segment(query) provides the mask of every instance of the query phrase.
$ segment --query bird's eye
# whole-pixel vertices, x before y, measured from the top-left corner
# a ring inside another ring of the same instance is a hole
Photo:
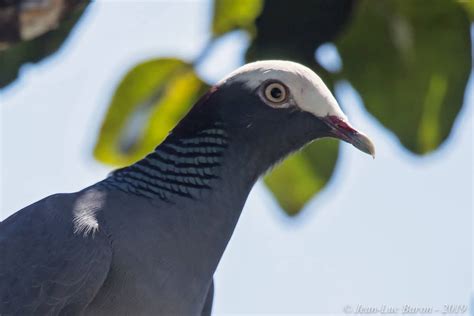
[[[264,93],[265,98],[270,102],[275,103],[281,103],[287,100],[287,91],[286,87],[282,84],[278,82],[273,82],[268,84],[265,88]]]

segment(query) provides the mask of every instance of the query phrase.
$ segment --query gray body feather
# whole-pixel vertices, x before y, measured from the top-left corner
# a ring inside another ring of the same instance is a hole
[[[142,197],[131,196],[119,190],[105,188],[101,183],[78,193],[53,195],[18,212],[0,224],[0,252],[2,256],[0,263],[0,315],[72,315],[76,314],[107,315],[141,315],[160,314],[191,315],[203,310],[208,290],[211,284],[215,264],[210,264],[217,255],[202,246],[209,233],[195,229],[197,222],[178,205],[171,206],[167,204],[163,212],[157,210],[159,206]],[[200,260],[194,260],[205,253],[209,254]],[[169,216],[169,211],[179,216]],[[183,238],[176,238],[178,231]]]
[[[44,199],[25,208],[0,223],[0,315],[41,315],[78,314],[93,300],[106,278],[109,270],[112,258],[112,249],[104,230],[74,232],[74,220],[73,207],[81,196],[80,194],[57,194]],[[91,195],[89,203],[92,207],[96,202]]]

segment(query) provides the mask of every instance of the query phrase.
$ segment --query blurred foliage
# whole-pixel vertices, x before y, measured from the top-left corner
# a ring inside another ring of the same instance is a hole
[[[251,33],[255,33],[254,21],[261,11],[263,4],[263,0],[215,0],[214,5],[214,12],[212,26],[212,31],[214,36],[219,36],[236,29],[245,29]]]
[[[272,192],[282,208],[285,210],[288,215],[296,215],[311,198],[324,187],[329,180],[335,167],[339,151],[339,142],[335,139],[329,138],[325,138],[312,143],[299,152],[288,157],[280,164],[275,167],[264,179],[266,184]]]
[[[455,119],[463,103],[464,90],[471,70],[470,37],[470,23],[463,8],[454,1],[438,0],[430,1],[429,5],[423,6],[417,1],[384,0],[379,2],[361,1],[351,26],[343,36],[337,39],[336,43],[344,63],[343,76],[348,79],[360,94],[368,111],[373,115],[386,127],[395,133],[405,147],[411,151],[421,155],[434,150],[448,137]]]
[[[266,1],[260,16],[256,19],[257,35],[252,41],[246,55],[247,61],[252,61],[266,59],[286,59],[299,62],[313,67],[317,64],[314,57],[316,48],[322,44],[334,40],[348,22],[354,5],[353,0],[343,0],[333,1],[329,0],[307,1],[297,1],[290,4],[285,0]]]
[[[465,9],[468,13],[471,21],[474,21],[474,1],[470,0],[458,0],[458,1]]]
[[[40,26],[43,31],[29,39],[22,39],[20,35],[25,27],[31,28],[32,18],[29,17],[29,23],[22,25],[20,16],[24,7],[30,8],[34,3],[23,6],[23,2],[10,4],[0,7],[0,26],[2,26],[0,41],[2,44],[0,51],[0,88],[3,88],[17,78],[20,67],[25,64],[37,62],[53,53],[57,51],[68,35],[84,11],[89,1],[72,1],[56,1],[51,4],[60,3],[62,7],[61,12],[57,17],[60,21],[50,21],[51,16],[47,12],[41,16],[37,13],[33,13],[37,16],[34,22],[37,24],[41,23],[43,18],[48,20],[43,22],[48,26]],[[39,7],[46,5],[38,3]],[[33,28],[39,28],[38,24]],[[7,18],[5,12],[9,13]],[[32,15],[31,11],[28,16]],[[4,31],[8,28],[8,32]]]
[[[131,164],[144,156],[155,148],[157,144],[161,143],[170,131],[189,109],[200,95],[208,88],[196,75],[191,65],[176,59],[170,58],[168,59],[156,59],[141,63],[128,72],[119,85],[113,97],[101,129],[94,153],[95,157],[101,161],[110,164],[120,166]]]
[[[414,154],[422,155],[436,150],[449,135],[462,106],[465,87],[472,67],[471,53],[470,24],[474,16],[474,0],[382,0],[378,1],[360,0],[302,0],[290,2],[286,0],[214,0],[214,12],[212,20],[210,47],[217,38],[237,29],[245,30],[251,35],[251,42],[246,54],[246,62],[261,59],[283,59],[296,61],[311,67],[332,89],[338,80],[348,80],[361,96],[367,111],[398,137],[402,145]],[[102,162],[117,166],[127,165],[139,159],[161,142],[207,87],[194,71],[195,64],[201,62],[201,56],[192,64],[174,58],[150,60],[137,65],[122,79],[112,99],[94,151],[95,157]],[[333,173],[339,153],[339,142],[327,139],[315,142],[284,161],[265,177],[265,182],[287,214],[296,215],[308,201],[327,184]],[[42,54],[30,56],[41,45],[49,45],[44,38],[36,44],[24,42],[1,54],[2,59],[0,80],[3,84],[8,73],[15,73],[24,60],[38,60]],[[336,45],[343,63],[342,71],[332,73],[321,66],[315,58],[315,51],[320,45],[328,42]],[[60,33],[63,37],[55,42],[52,49],[42,49],[48,52],[57,48],[69,30],[74,21]]]

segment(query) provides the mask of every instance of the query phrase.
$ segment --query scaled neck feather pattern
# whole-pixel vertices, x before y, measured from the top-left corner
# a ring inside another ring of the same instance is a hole
[[[108,178],[104,182],[123,191],[152,199],[160,199],[171,203],[175,197],[181,197],[195,199],[200,196],[202,190],[211,190],[211,181],[218,178],[218,168],[222,165],[224,152],[228,146],[229,139],[222,123],[214,122],[209,126],[198,131],[192,135],[181,137],[172,134],[150,154],[143,159],[130,166],[116,171]]]

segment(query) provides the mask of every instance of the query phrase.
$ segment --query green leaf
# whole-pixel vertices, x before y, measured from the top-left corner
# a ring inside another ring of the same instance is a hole
[[[254,28],[253,24],[256,18],[260,14],[263,4],[263,0],[215,0],[214,7],[214,13],[212,27],[213,35],[217,37],[223,34],[240,28],[245,29],[254,34]]]
[[[76,3],[69,8],[70,12],[61,22],[59,27],[31,40],[20,42],[0,52],[0,88],[3,88],[17,78],[19,69],[22,65],[27,63],[36,62],[56,52],[65,40],[76,23],[86,8],[88,1]]]
[[[116,166],[127,165],[136,161],[154,149],[156,145],[162,142],[169,132],[188,111],[206,87],[194,72],[192,66],[180,60],[172,58],[168,59],[154,59],[135,66],[121,81],[113,97],[101,129],[99,137],[95,147],[94,154],[99,161]]]
[[[264,179],[264,181],[286,213],[292,216],[298,214],[306,203],[326,185],[330,178],[334,170],[338,155],[339,148],[337,140],[326,138],[312,143],[299,152],[289,157],[279,165],[274,168]]]
[[[474,21],[474,1],[470,0],[457,0],[459,4],[461,4],[464,8],[468,14],[470,18],[471,21]]]
[[[470,21],[465,11],[458,2],[443,0],[421,1],[388,0],[384,1],[361,1],[353,23],[348,28],[348,32],[336,42],[343,61],[343,74],[359,92],[367,109],[385,126],[394,132],[404,146],[414,153],[423,154],[435,150],[448,137],[456,117],[463,103],[464,92],[471,69]]]
[[[261,14],[256,21],[257,35],[253,40],[246,54],[247,61],[252,61],[266,59],[284,59],[302,63],[312,68],[315,63],[315,50],[323,43],[334,40],[346,25],[354,6],[354,0],[320,1],[302,1],[290,2],[286,0],[265,1]]]

